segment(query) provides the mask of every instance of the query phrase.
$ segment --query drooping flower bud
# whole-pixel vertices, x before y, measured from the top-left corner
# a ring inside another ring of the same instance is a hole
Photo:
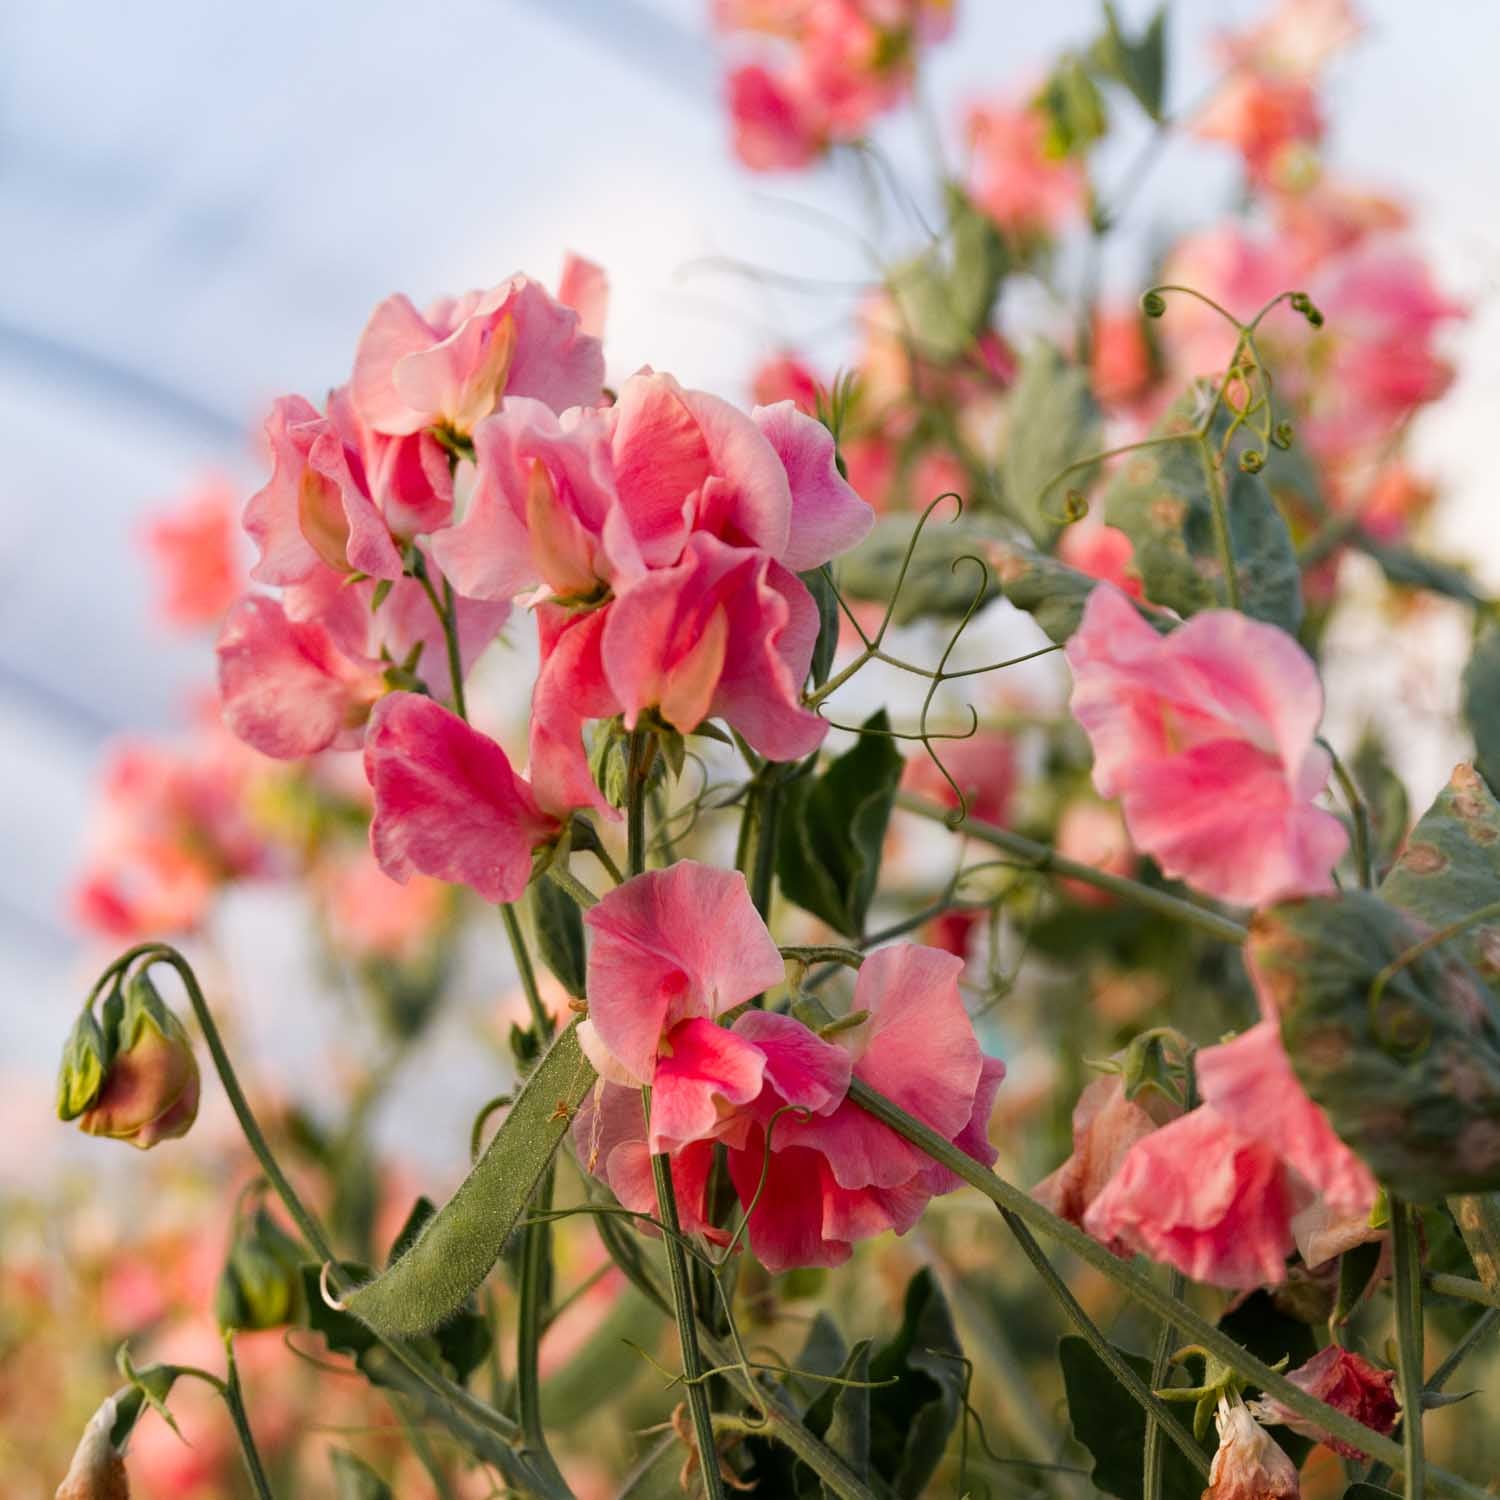
[[[57,1490],[55,1500],[129,1500],[129,1486],[123,1459],[123,1439],[117,1447],[115,1437],[122,1401],[127,1401],[135,1394],[129,1390],[111,1396],[100,1406],[85,1428],[66,1476]]]
[[[57,1109],[59,1118],[64,1121],[73,1120],[90,1108],[101,1091],[111,1049],[104,1031],[90,1009],[81,1013],[65,1044],[58,1080]]]
[[[102,1029],[101,1079],[92,1097],[84,1100],[84,1086],[90,1074],[88,1027],[81,1021],[69,1041],[60,1088],[60,1114],[69,1119],[75,1113],[81,1129],[88,1133],[123,1140],[142,1150],[185,1134],[197,1116],[201,1080],[189,1037],[172,1011],[165,1004],[143,971],[127,981],[122,1000],[112,995]]]
[[[1394,1390],[1395,1372],[1381,1368],[1332,1343],[1299,1368],[1290,1372],[1287,1377],[1296,1386],[1380,1433],[1389,1434],[1394,1430],[1400,1411]],[[1322,1442],[1344,1457],[1363,1462],[1367,1456],[1350,1443],[1337,1439],[1271,1397],[1263,1397],[1253,1404],[1254,1414],[1263,1422],[1282,1425],[1301,1435]]]
[[[1300,1485],[1297,1469],[1288,1456],[1264,1430],[1242,1402],[1223,1399],[1216,1418],[1220,1444],[1212,1461],[1208,1488],[1204,1491],[1203,1500],[1300,1500]]]
[[[240,1225],[215,1293],[215,1317],[224,1330],[258,1331],[285,1325],[298,1319],[302,1297],[301,1267],[305,1258],[297,1242],[276,1223],[263,1207],[258,1207],[248,1222]]]

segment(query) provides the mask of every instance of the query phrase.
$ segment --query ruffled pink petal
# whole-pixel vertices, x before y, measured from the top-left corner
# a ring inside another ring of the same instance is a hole
[[[298,759],[332,746],[349,747],[358,743],[359,729],[370,707],[384,689],[379,673],[346,658],[322,623],[290,620],[278,602],[262,596],[247,596],[228,614],[217,644],[219,688],[225,722],[237,737],[264,754],[280,759]]]
[[[847,1092],[853,1066],[847,1051],[823,1039],[794,1017],[761,1010],[749,1010],[734,1022],[733,1033],[758,1046],[765,1058],[765,1088],[758,1112],[766,1118],[782,1105],[790,1105],[827,1115],[841,1102]]]
[[[392,375],[397,362],[432,345],[438,334],[405,295],[395,293],[376,306],[357,344],[350,393],[363,421],[376,431],[391,435],[413,434],[431,423],[427,413],[413,409],[397,392]]]
[[[1213,1110],[1203,1105],[1140,1140],[1127,1153],[1115,1175],[1086,1212],[1084,1223],[1088,1233],[1105,1244],[1120,1243],[1180,1270],[1193,1280],[1229,1288],[1252,1288],[1284,1280],[1285,1261],[1293,1246],[1290,1223],[1295,1206],[1282,1163],[1270,1149],[1238,1132]]]
[[[652,1102],[647,1144],[653,1153],[672,1151],[691,1142],[711,1139],[718,1134],[728,1111],[752,1102],[761,1092],[767,1057],[756,1044],[699,1016],[679,1023],[663,1039],[652,1082]]]
[[[309,452],[326,427],[325,418],[301,396],[288,396],[276,400],[264,428],[272,463],[270,479],[247,501],[243,517],[244,528],[259,548],[259,558],[250,575],[259,582],[277,585],[296,583],[321,564],[343,560],[343,537],[331,535],[319,551],[303,532],[303,517],[309,505],[318,516],[334,513],[338,505],[332,483],[309,468]],[[331,559],[323,554],[331,549],[335,553]]]
[[[609,804],[594,781],[581,733],[586,720],[612,718],[621,708],[604,674],[601,643],[611,606],[578,614],[552,605],[541,605],[536,609],[543,658],[533,692],[530,731],[530,774],[539,805],[556,814],[589,807],[609,819],[618,819],[619,813]]]
[[[1000,1085],[1006,1076],[1006,1068],[1002,1060],[984,1054],[969,1121],[964,1128],[953,1140],[953,1144],[974,1160],[987,1167],[992,1166],[998,1156],[998,1150],[990,1139],[989,1127]],[[963,1179],[937,1162],[929,1160],[924,1169],[924,1187],[934,1196],[956,1190],[963,1185]]]
[[[402,882],[414,871],[448,882],[468,885],[487,901],[500,903],[518,900],[530,879],[532,850],[558,832],[558,823],[540,811],[527,784],[515,773],[500,746],[430,699],[413,693],[392,693],[381,701],[372,714],[365,742],[365,771],[375,795],[370,844],[384,873]]]
[[[1196,1056],[1197,1083],[1202,1099],[1242,1134],[1267,1145],[1321,1195],[1333,1213],[1369,1216],[1379,1189],[1367,1166],[1337,1136],[1323,1111],[1304,1093],[1285,1051],[1276,1022],[1264,1021],[1232,1041],[1200,1050]]]
[[[815,568],[857,545],[872,529],[875,517],[872,507],[862,500],[836,469],[834,437],[822,423],[801,413],[790,400],[755,408],[751,416],[782,461],[791,493],[791,513],[788,542],[779,559],[791,571],[802,572]]]
[[[602,267],[569,251],[565,258],[558,289],[558,300],[578,313],[580,332],[592,338],[603,339],[609,296],[609,284],[607,276]]]
[[[513,396],[533,398],[560,413],[574,407],[596,407],[602,402],[605,365],[601,340],[583,327],[579,313],[551,295],[541,283],[524,276],[512,278],[512,290],[506,311],[516,320],[517,338],[505,390],[507,400]]]

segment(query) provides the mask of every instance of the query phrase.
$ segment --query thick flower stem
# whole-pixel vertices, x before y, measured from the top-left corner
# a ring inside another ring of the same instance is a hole
[[[227,1379],[222,1387],[222,1393],[237,1435],[251,1485],[257,1500],[275,1500],[255,1443],[244,1403],[231,1337],[226,1336],[225,1341],[227,1368]]]
[[[501,904],[500,910],[520,983],[525,994],[538,1039],[544,1047],[554,1033],[553,1021],[542,1000],[534,966],[513,904]]]
[[[1148,1409],[1146,1417],[1143,1474],[1143,1500],[1161,1500],[1164,1471],[1165,1450],[1162,1443],[1164,1427]],[[1177,1330],[1169,1320],[1162,1320],[1153,1352],[1150,1386],[1153,1392],[1162,1388],[1166,1381]],[[1168,1293],[1180,1301],[1185,1287],[1185,1276],[1174,1268],[1168,1279]]]
[[[1068,859],[1046,845],[970,816],[957,826],[966,835],[1004,851],[1035,871],[1080,881],[1199,930],[1219,940],[1238,945],[1245,941],[1249,932],[1244,926],[1218,913],[1142,883]],[[897,792],[895,804],[903,810],[936,822],[948,824],[952,810],[912,793]]]
[[[1392,1196],[1390,1202],[1394,1265],[1393,1269],[1399,1372],[1403,1407],[1402,1430],[1406,1500],[1423,1500],[1426,1494],[1426,1470],[1422,1429],[1424,1369],[1424,1350],[1420,1256],[1415,1213],[1409,1204]]]

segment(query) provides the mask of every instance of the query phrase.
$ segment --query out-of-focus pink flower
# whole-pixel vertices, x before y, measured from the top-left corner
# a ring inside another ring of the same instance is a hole
[[[847,1099],[829,1112],[805,1121],[789,1115],[774,1126],[768,1170],[764,1127],[759,1125],[728,1152],[731,1176],[743,1204],[750,1205],[767,1169],[766,1186],[749,1217],[749,1237],[756,1254],[773,1272],[797,1265],[835,1265],[848,1258],[854,1242],[891,1228],[902,1234],[914,1224],[931,1196],[957,1187],[961,1181]],[[901,943],[868,956],[856,984],[852,1014],[866,1013],[863,1022],[830,1038],[848,1053],[854,1074],[987,1165],[996,1158],[986,1130],[1004,1065],[982,1055],[956,985],[962,961],[935,949]],[[756,1107],[765,1120],[783,1101],[773,1078]]]
[[[1368,534],[1385,543],[1396,543],[1408,536],[1414,524],[1430,511],[1437,496],[1436,487],[1429,482],[1419,479],[1405,463],[1398,461],[1383,466],[1374,482],[1358,500],[1358,515],[1362,528]]]
[[[1288,1372],[1287,1379],[1304,1391],[1380,1433],[1389,1435],[1394,1429],[1401,1411],[1394,1391],[1395,1372],[1375,1366],[1357,1354],[1331,1343],[1299,1368]],[[1325,1444],[1342,1456],[1362,1463],[1368,1456],[1345,1441],[1336,1438],[1291,1411],[1274,1397],[1261,1397],[1251,1409],[1260,1422],[1285,1426],[1298,1434]]]
[[[398,437],[438,426],[466,435],[510,395],[535,398],[559,413],[571,406],[596,405],[602,399],[603,357],[599,340],[582,331],[580,313],[551,296],[539,283],[519,274],[489,290],[436,300],[422,313],[402,294],[395,294],[377,306],[358,343],[350,392],[359,418],[377,433]]]
[[[219,622],[242,589],[242,571],[236,545],[238,528],[234,493],[224,480],[207,480],[176,507],[150,517],[142,532],[142,542],[156,568],[159,583],[158,606],[162,618],[171,625],[190,628]]]
[[[342,953],[357,959],[376,957],[409,962],[426,950],[440,929],[449,910],[448,892],[440,882],[417,874],[401,884],[390,879],[364,850],[352,848],[347,854],[320,861],[314,877],[330,942]]]
[[[1302,79],[1243,71],[1232,74],[1194,121],[1193,130],[1200,138],[1227,143],[1240,153],[1252,181],[1265,187],[1296,188],[1308,173],[1308,153],[1322,139],[1324,124],[1314,88]]]
[[[812,368],[795,353],[785,352],[765,361],[757,368],[752,381],[753,399],[758,406],[766,406],[790,400],[807,416],[816,418],[818,397],[822,385]]]
[[[343,654],[322,622],[290,620],[280,603],[263,595],[244,597],[228,615],[218,641],[219,683],[225,722],[236,736],[262,753],[280,759],[301,758],[332,746],[347,748],[357,745],[368,713],[385,686],[374,663],[359,664]]]
[[[1350,0],[1281,0],[1263,20],[1221,39],[1220,46],[1230,61],[1265,72],[1295,77],[1315,77],[1329,61],[1360,36],[1362,25]]]
[[[1336,1136],[1326,1116],[1301,1087],[1282,1044],[1278,1023],[1267,1019],[1231,1041],[1202,1049],[1196,1055],[1197,1082],[1202,1099],[1242,1134],[1262,1142],[1320,1195],[1334,1213],[1369,1216],[1379,1189],[1367,1166]]]
[[[966,801],[968,815],[981,821],[1003,825],[1007,822],[1017,775],[1014,746],[1010,736],[991,730],[982,730],[967,738],[944,746],[941,760]],[[903,784],[910,790],[933,798],[951,809],[960,803],[952,785],[928,755],[911,758],[903,774]]]
[[[826,144],[810,103],[803,98],[791,79],[778,75],[760,63],[749,63],[730,72],[726,84],[735,153],[745,166],[757,171],[797,170],[808,165],[820,155]]]
[[[371,845],[382,870],[398,882],[417,872],[445,882],[468,885],[488,902],[512,902],[522,896],[530,877],[533,850],[558,834],[559,817],[541,808],[528,783],[514,772],[501,746],[429,698],[405,692],[385,696],[372,713],[364,749],[366,774],[374,792],[375,814],[371,827]]]
[[[1091,376],[1095,396],[1105,406],[1126,406],[1141,397],[1151,385],[1154,373],[1152,357],[1140,313],[1132,308],[1103,308],[1095,317],[1092,337]]]
[[[1299,1500],[1300,1484],[1296,1465],[1253,1418],[1246,1406],[1237,1397],[1232,1404],[1222,1397],[1216,1419],[1220,1442],[1211,1465],[1209,1483],[1202,1500]]]
[[[1313,805],[1329,774],[1330,756],[1313,742],[1322,712],[1322,691],[1314,665],[1293,639],[1275,627],[1222,609],[1200,613],[1164,637],[1146,623],[1120,591],[1101,583],[1089,596],[1081,624],[1065,649],[1075,680],[1070,706],[1094,746],[1094,783],[1101,796],[1120,798],[1130,836],[1166,872],[1221,900],[1249,905],[1332,889],[1331,871],[1349,837],[1338,819]]]
[[[1069,800],[1059,817],[1054,845],[1061,856],[1104,872],[1127,877],[1133,876],[1139,861],[1117,806],[1099,801],[1091,795],[1079,795]],[[1116,899],[1111,893],[1082,880],[1062,879],[1058,884],[1078,903],[1091,906],[1108,906]]]
[[[1210,1107],[1201,1106],[1138,1140],[1126,1153],[1112,1177],[1084,1214],[1084,1228],[1102,1243],[1141,1252],[1178,1269],[1193,1280],[1230,1288],[1252,1288],[1282,1281],[1293,1244],[1290,1222],[1295,1207],[1281,1161],[1266,1145],[1240,1134]]]
[[[1131,571],[1133,544],[1124,532],[1101,521],[1086,519],[1066,527],[1059,540],[1058,555],[1063,562],[1076,569],[1113,586],[1133,599],[1143,598],[1141,579]]]
[[[779,951],[750,899],[743,874],[682,860],[666,869],[640,874],[606,895],[583,919],[591,934],[588,970],[589,1018],[580,1027],[580,1040],[602,1073],[622,1072],[638,1086],[650,1083],[657,1067],[662,1039],[677,1023],[694,1018],[710,1019],[783,981],[784,967]]]
[[[1310,270],[1355,247],[1369,237],[1405,227],[1408,217],[1405,209],[1393,200],[1371,193],[1359,192],[1325,180],[1300,193],[1278,195],[1274,205],[1278,239],[1291,242],[1298,262]]]
[[[1182,1112],[1157,1091],[1147,1089],[1134,1100],[1126,1098],[1123,1079],[1117,1074],[1097,1077],[1081,1093],[1072,1118],[1073,1152],[1066,1161],[1032,1190],[1032,1195],[1055,1214],[1082,1227],[1088,1210],[1114,1176],[1129,1149]],[[1105,1241],[1114,1254],[1127,1258],[1135,1247],[1123,1239]]]
[[[1040,112],[1031,106],[998,102],[971,107],[965,127],[973,150],[971,189],[975,203],[1003,229],[1020,237],[1050,236],[1083,211],[1086,182],[1081,164],[1075,160],[1054,158],[1045,151],[1046,124]]]

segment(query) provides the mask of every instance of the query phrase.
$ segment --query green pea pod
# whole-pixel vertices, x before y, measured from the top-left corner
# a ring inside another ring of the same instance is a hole
[[[429,1331],[454,1315],[488,1275],[522,1216],[578,1105],[597,1076],[578,1046],[575,1022],[559,1035],[526,1080],[500,1129],[456,1193],[428,1222],[408,1249],[383,1274],[346,1296],[346,1308],[375,1331],[387,1337],[413,1336]]]
[[[1246,952],[1261,993],[1274,998],[1288,1055],[1307,1093],[1324,1109],[1338,1134],[1394,1192],[1417,1203],[1500,1188],[1500,1009],[1454,939],[1432,945],[1433,928],[1370,893],[1355,891],[1337,897],[1287,901],[1256,914]]]

